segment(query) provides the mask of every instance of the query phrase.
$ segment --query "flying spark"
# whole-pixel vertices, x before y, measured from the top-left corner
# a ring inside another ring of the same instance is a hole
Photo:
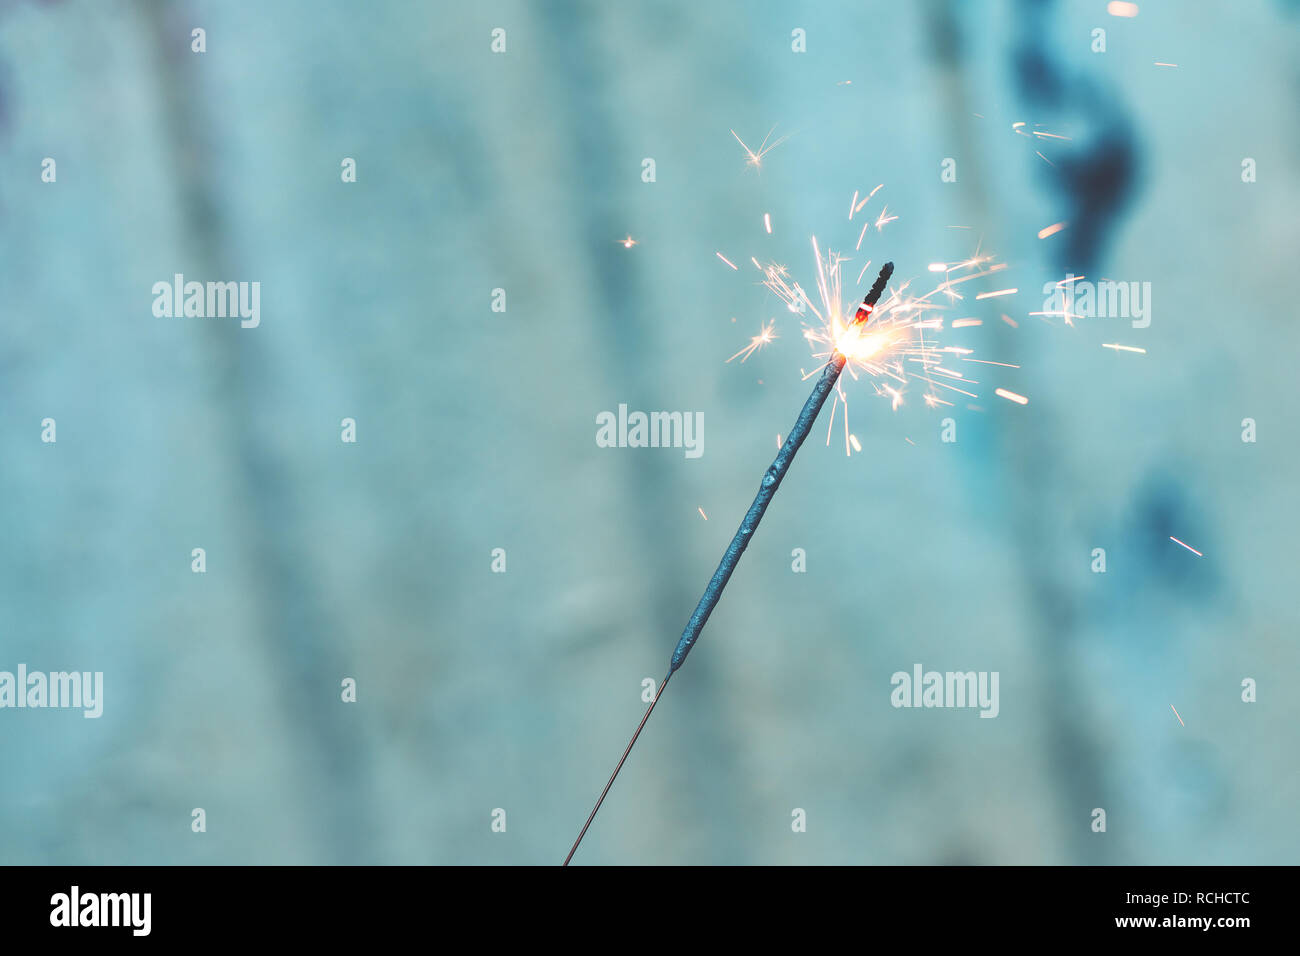
[[[1199,557],[1203,557],[1202,552],[1198,551],[1176,537],[1170,536],[1170,540],[1180,545],[1195,554]]]
[[[629,249],[639,242],[633,238],[629,235],[622,239],[617,240],[620,244]]]
[[[708,520],[707,516],[701,507],[697,507],[698,511],[704,520]]]
[[[734,270],[738,271],[737,266],[726,257],[719,251],[716,254],[723,262]]]
[[[759,334],[752,337],[748,346],[742,349],[726,360],[728,363],[740,356],[742,364],[753,353],[777,337],[774,333],[775,322],[770,322],[763,326]]]
[[[1146,354],[1146,350],[1142,348],[1110,343],[1103,343],[1101,347],[1119,351],[1123,351]]]
[[[789,137],[783,136],[769,144],[768,141],[775,131],[774,126],[765,137],[762,143],[756,151],[749,148],[733,129],[730,132],[746,153],[746,164],[757,168],[761,168],[762,161],[766,154],[786,141]]]
[[[1171,704],[1171,708],[1179,721],[1181,725],[1185,727],[1185,723],[1183,721],[1181,717],[1178,713],[1175,706]]]
[[[1044,228],[1037,233],[1039,239],[1045,239],[1060,232],[1066,228],[1069,223],[1061,221]]]
[[[1027,397],[1010,391],[1003,388],[996,388],[995,395],[1022,405],[1027,405],[1028,401]]]

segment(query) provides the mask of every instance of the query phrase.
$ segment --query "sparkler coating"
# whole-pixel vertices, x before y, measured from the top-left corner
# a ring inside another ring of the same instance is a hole
[[[564,862],[564,866],[568,865],[590,826],[671,677],[681,666],[697,640],[790,466],[797,452],[810,431],[827,398],[833,390],[847,361],[846,357],[837,347],[832,353],[788,436],[780,447],[777,456],[765,473],[755,498],[722,558],[687,625],[672,656],[668,671]],[[853,324],[866,323],[879,300],[894,269],[893,262],[886,262],[855,315]]]

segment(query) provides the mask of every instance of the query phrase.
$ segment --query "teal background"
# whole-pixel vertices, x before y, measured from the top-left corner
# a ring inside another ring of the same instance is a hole
[[[848,252],[860,228],[845,215],[852,192],[886,184],[866,212],[898,214],[863,250],[925,283],[928,263],[995,251],[1016,296],[965,303],[979,357],[1023,366],[981,379],[979,409],[955,408],[958,442],[940,442],[940,415],[911,400],[895,413],[862,382],[847,384],[858,455],[813,433],[699,643],[663,700],[575,861],[606,864],[1297,863],[1297,771],[1295,279],[1300,212],[1297,10],[1292,2],[1142,2],[1137,19],[1108,17],[1104,3],[370,3],[4,2],[0,20],[0,669],[103,670],[106,713],[0,710],[0,859],[7,863],[560,863],[644,708],[640,681],[661,676],[680,632],[811,385],[800,327],[765,290],[715,257],[777,259],[811,282],[810,235]],[[1040,322],[1041,286],[1067,273],[1152,283],[1152,321]],[[924,668],[1000,672],[1000,715],[890,707],[890,674]],[[262,326],[151,315],[153,282],[187,278],[262,282]],[[704,412],[704,454],[596,447],[594,416],[618,408]],[[755,144],[772,127],[789,138],[753,170],[729,130]],[[770,317],[781,338],[743,364],[724,362]],[[1073,138],[1039,143],[1012,132],[1020,120]],[[1030,396],[1024,408],[992,397],[998,385]],[[342,418],[356,418],[358,443],[340,442]],[[193,547],[206,548],[207,574],[190,573]],[[358,702],[339,701],[343,677],[357,679]],[[190,52],[191,28],[207,30],[207,53]],[[342,158],[357,159],[358,182],[340,182]],[[39,441],[44,417],[57,419],[57,444]],[[39,180],[45,156],[57,159],[57,184]],[[940,182],[943,158],[957,159],[958,182]],[[506,549],[507,573],[491,573],[491,549]],[[507,30],[507,53],[489,51],[494,27]],[[1258,182],[1241,182],[1242,158],[1257,160]],[[1107,549],[1107,574],[1090,572],[1095,547]],[[207,833],[190,832],[192,808],[205,808]],[[1242,679],[1258,681],[1258,702],[1241,702]],[[1095,807],[1108,811],[1107,833],[1090,832]],[[1093,28],[1107,29],[1107,52],[1091,52]]]

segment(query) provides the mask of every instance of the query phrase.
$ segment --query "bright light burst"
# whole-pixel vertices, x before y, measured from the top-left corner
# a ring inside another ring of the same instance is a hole
[[[931,263],[929,271],[944,273],[936,286],[920,296],[909,292],[913,279],[890,287],[867,321],[856,321],[863,290],[858,289],[871,266],[870,260],[849,274],[844,271],[854,260],[822,248],[814,236],[813,253],[816,264],[816,289],[806,290],[784,265],[749,259],[762,274],[763,282],[790,311],[804,317],[803,334],[816,359],[827,360],[836,349],[846,358],[845,368],[854,381],[865,377],[877,396],[887,399],[892,408],[901,407],[914,392],[927,407],[953,406],[965,399],[979,398],[974,389],[981,384],[957,363],[976,363],[1016,369],[1016,365],[971,358],[971,348],[945,345],[939,341],[944,329],[959,329],[980,323],[967,317],[948,317],[968,295],[962,285],[1001,272],[1007,265],[980,251],[958,263]],[[837,386],[827,434],[828,445],[838,417],[843,425],[846,455],[858,450],[849,429],[849,400],[841,381]],[[743,362],[775,337],[775,321],[768,321],[744,348],[728,359]],[[879,227],[896,218],[883,211],[874,223]],[[862,209],[856,194],[849,206],[851,216]],[[802,377],[817,375],[818,367]]]
[[[958,363],[975,363],[1014,369],[1018,366],[972,358],[972,348],[941,344],[940,337],[945,330],[979,325],[978,319],[948,317],[968,295],[963,284],[999,273],[1007,266],[978,251],[964,261],[929,265],[930,271],[942,273],[942,280],[922,295],[911,294],[912,279],[889,288],[866,322],[856,321],[863,290],[858,290],[871,264],[869,260],[844,279],[845,269],[853,260],[830,250],[824,254],[815,236],[811,243],[817,268],[815,289],[811,292],[793,278],[787,266],[750,260],[763,276],[762,283],[792,312],[804,317],[804,337],[816,358],[825,362],[836,349],[846,357],[846,369],[854,381],[863,378],[896,410],[916,392],[927,407],[953,406],[959,401],[979,397],[973,389],[981,384]],[[861,449],[848,428],[848,397],[841,381],[837,384],[827,437],[828,444],[838,416],[842,424],[847,455]],[[744,360],[775,338],[773,321],[727,361]],[[884,211],[873,221],[878,229],[897,218]],[[850,217],[861,209],[856,193],[850,204]],[[819,372],[819,367],[804,375],[805,379]]]

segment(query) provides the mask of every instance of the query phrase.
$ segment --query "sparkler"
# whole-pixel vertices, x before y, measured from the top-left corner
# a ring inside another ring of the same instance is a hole
[[[773,462],[764,474],[759,490],[706,588],[671,657],[669,669],[567,856],[563,865],[569,864],[674,673],[680,668],[693,648],[781,483],[849,359],[837,341],[811,393]],[[893,271],[893,262],[886,262],[848,327],[856,332],[867,325]]]

